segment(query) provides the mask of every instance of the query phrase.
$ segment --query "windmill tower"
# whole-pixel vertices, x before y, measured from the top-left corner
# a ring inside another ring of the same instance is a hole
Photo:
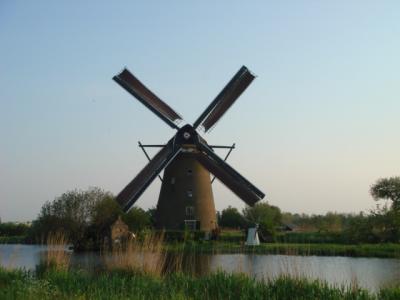
[[[251,206],[264,197],[264,193],[258,189],[229,165],[212,150],[218,146],[210,146],[195,130],[202,126],[205,133],[211,129],[248,86],[255,77],[244,65],[192,125],[187,124],[182,127],[178,127],[177,123],[182,120],[181,116],[153,93],[132,74],[126,68],[113,79],[172,128],[177,130],[176,134],[164,145],[147,145],[162,147],[159,151],[128,185],[119,193],[116,199],[124,211],[128,211],[157,176],[165,169],[156,213],[157,227],[171,229],[180,229],[185,227],[209,231],[217,227],[215,208],[211,184],[210,172],[246,203]],[[143,151],[145,146],[139,143]]]

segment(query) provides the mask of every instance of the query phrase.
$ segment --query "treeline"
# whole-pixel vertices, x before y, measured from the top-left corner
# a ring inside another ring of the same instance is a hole
[[[381,199],[389,200],[388,205],[380,206],[368,213],[350,214],[343,214],[330,212],[324,215],[314,215],[282,213],[280,209],[265,202],[259,203],[252,207],[247,207],[241,211],[233,207],[229,207],[217,213],[218,225],[223,228],[241,229],[244,234],[245,229],[249,227],[258,226],[260,236],[263,241],[294,242],[314,243],[319,242],[352,244],[357,243],[365,243],[400,242],[400,177],[379,179],[370,189],[371,194],[376,200]],[[144,210],[134,206],[127,214],[122,211],[112,194],[99,188],[92,188],[83,191],[79,190],[69,191],[43,205],[37,218],[28,229],[25,224],[0,224],[0,236],[27,235],[26,241],[40,243],[46,241],[48,235],[53,232],[63,232],[76,249],[100,248],[105,236],[109,236],[111,226],[120,215],[130,230],[136,233],[146,229],[154,229],[155,221],[155,209]]]
[[[69,241],[73,244],[75,249],[98,249],[102,247],[105,237],[110,237],[110,227],[120,215],[122,219],[128,226],[130,231],[137,233],[147,229],[154,229],[156,221],[155,218],[155,209],[153,208],[146,211],[135,206],[126,213],[123,212],[112,194],[99,188],[91,188],[83,191],[79,190],[70,191],[63,194],[52,201],[46,202],[42,207],[38,217],[33,223],[29,231],[28,239],[37,243],[45,242],[50,234],[56,232],[62,232]],[[267,236],[273,236],[275,224],[279,223],[281,219],[281,214],[279,208],[271,206],[266,203],[260,203],[251,208],[249,207],[245,209],[239,227],[244,228],[258,224],[261,232]],[[172,231],[166,233],[166,240],[181,240],[186,236],[185,232]],[[223,211],[222,215],[217,216],[222,225],[230,220],[227,211],[233,212],[237,209],[229,208]],[[198,239],[202,235],[200,231],[191,235],[194,239]]]
[[[376,200],[389,200],[382,206],[379,205],[368,213],[350,214],[328,213],[324,215],[312,215],[284,214],[283,219],[287,222],[297,225],[301,231],[314,232],[328,236],[335,237],[339,241],[347,243],[373,243],[392,242],[396,243],[400,242],[400,177],[380,178],[376,183],[371,186],[370,191],[371,196]]]
[[[30,230],[30,226],[26,224],[20,223],[6,222],[4,223],[0,223],[0,237],[4,236],[8,237],[19,236],[26,236]]]
[[[400,240],[399,215],[395,213],[387,207],[378,208],[368,213],[349,214],[330,212],[323,215],[311,215],[303,214],[281,213],[278,207],[271,206],[269,209],[276,212],[272,213],[266,213],[264,218],[258,220],[261,238],[266,241],[271,241],[295,243],[347,243],[345,244],[364,243],[399,242]],[[242,213],[233,207],[229,207],[218,213],[219,226],[227,228],[238,229],[245,229],[253,222],[248,222],[246,209]],[[261,206],[266,206],[269,204],[264,204]]]
[[[329,237],[337,242],[356,243],[361,243],[400,242],[400,227],[399,217],[400,215],[387,206],[382,207],[378,207],[368,213],[361,212],[357,214],[343,214],[330,212],[324,215],[303,215],[286,213],[283,218],[298,232],[311,232],[317,235]]]
[[[327,243],[345,243],[349,244],[360,243],[365,243],[400,242],[400,177],[393,177],[380,179],[371,187],[370,193],[375,200],[384,199],[390,201],[385,205],[379,206],[367,213],[361,212],[357,214],[349,214],[330,212],[323,215],[312,215],[302,214],[282,213],[278,207],[268,205],[267,203],[259,204],[252,208],[245,208],[241,213],[235,207],[229,207],[218,213],[218,222],[221,227],[237,228],[241,229],[245,228],[252,223],[258,223],[260,227],[259,233],[264,240],[284,242],[292,242],[299,243],[303,242],[314,243],[322,242]]]

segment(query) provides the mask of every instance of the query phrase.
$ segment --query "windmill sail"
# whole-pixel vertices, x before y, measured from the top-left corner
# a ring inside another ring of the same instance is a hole
[[[165,147],[161,149],[128,185],[120,192],[116,198],[117,201],[125,212],[128,211],[160,172],[172,161],[181,150],[181,148],[175,148],[173,142],[172,138]]]
[[[196,121],[192,127],[196,128],[201,125],[205,130],[206,132],[220,119],[236,100],[250,84],[255,77],[244,65],[234,76],[224,88],[210,104],[206,109],[200,116]]]
[[[265,194],[262,192],[236,171],[212,151],[208,146],[201,142],[200,141],[199,148],[202,151],[195,156],[199,162],[207,169],[212,173],[224,184],[230,189],[248,205],[252,206],[261,199],[265,197]]]
[[[119,84],[128,92],[136,98],[171,127],[177,129],[179,129],[175,122],[181,120],[182,120],[181,116],[177,113],[168,105],[159,98],[153,93],[142,83],[128,70],[124,69],[121,73],[112,78]]]

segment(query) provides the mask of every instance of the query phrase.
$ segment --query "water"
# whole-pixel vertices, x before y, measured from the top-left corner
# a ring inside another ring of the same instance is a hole
[[[377,291],[382,287],[400,284],[400,259],[367,258],[304,256],[272,255],[242,254],[200,254],[198,255],[185,255],[183,261],[183,269],[194,274],[206,274],[218,270],[223,270],[229,272],[242,272],[258,279],[269,279],[284,274],[301,277],[324,280],[333,285],[343,285],[356,284],[373,292]],[[46,256],[47,247],[35,245],[0,245],[0,265],[9,268],[23,268],[33,270]],[[88,252],[86,253],[72,253],[71,260],[71,265],[77,268],[94,269],[103,267],[103,260],[99,253]]]

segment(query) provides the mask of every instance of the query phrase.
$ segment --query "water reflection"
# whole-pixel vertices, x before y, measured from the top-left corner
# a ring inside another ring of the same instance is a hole
[[[366,288],[372,291],[377,291],[380,287],[396,285],[400,285],[400,259],[366,258],[338,257],[303,256],[269,255],[235,254],[237,255],[213,255],[211,265],[211,272],[220,269],[231,272],[235,272],[240,271],[259,279],[269,279],[286,274],[297,277],[303,277],[313,279],[321,279],[335,285],[343,285],[356,284],[361,287]]]
[[[179,268],[190,274],[202,275],[219,270],[230,272],[242,272],[258,279],[270,279],[285,274],[293,276],[325,280],[332,285],[347,285],[356,283],[361,287],[374,291],[384,286],[400,284],[400,259],[366,258],[336,257],[302,256],[272,255],[240,254],[168,254],[166,258],[166,265],[168,269]],[[33,269],[38,264],[46,259],[47,247],[32,245],[0,245],[0,263],[3,267]],[[84,253],[71,253],[70,263],[72,267],[89,270],[95,270],[104,268],[105,259],[112,259],[112,256],[91,252]]]
[[[29,270],[33,270],[36,266],[42,259],[43,255],[47,248],[46,246],[19,245],[0,245],[0,265],[6,268],[24,268]]]
[[[196,275],[204,275],[210,273],[211,269],[212,259],[212,255],[201,255],[190,253],[186,253],[183,255],[182,264],[182,270],[187,273],[189,274]],[[169,254],[171,257],[172,261],[176,260],[176,254]]]

